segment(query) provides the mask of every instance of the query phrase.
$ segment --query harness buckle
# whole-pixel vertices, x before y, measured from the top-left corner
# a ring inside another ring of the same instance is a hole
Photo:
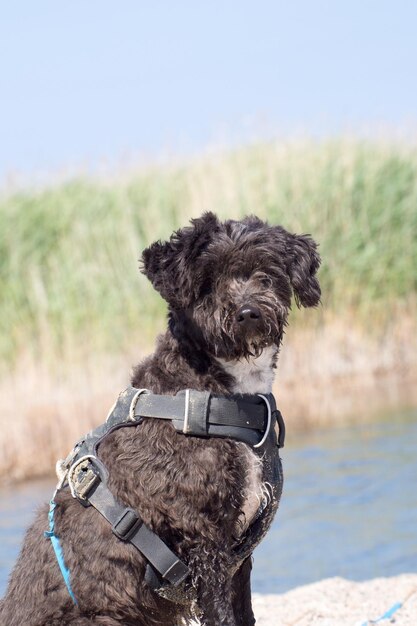
[[[269,434],[270,428],[271,428],[272,418],[272,411],[270,403],[268,399],[265,395],[260,394],[256,394],[263,399],[267,407],[267,425],[264,434],[259,443],[253,446],[254,448],[258,448],[262,446],[265,442]]]
[[[144,388],[140,389],[139,389],[133,397],[130,404],[128,421],[133,421],[139,421],[138,420],[135,414],[135,409],[140,395],[145,393],[150,393],[148,389]]]
[[[183,432],[184,434],[188,434],[189,430],[189,413],[190,393],[190,389],[186,389],[185,392],[185,405],[184,409],[183,428]]]
[[[86,455],[75,461],[68,471],[68,483],[70,487],[72,496],[80,501],[84,506],[88,506],[88,496],[92,490],[101,480],[100,472],[94,462],[97,458],[92,455]]]
[[[278,430],[277,437],[277,444],[278,448],[282,448],[284,447],[285,439],[285,425],[283,417],[281,413],[277,408],[273,413],[274,416],[275,414],[276,420],[276,426]]]
[[[124,541],[128,541],[135,533],[142,523],[142,521],[138,514],[131,508],[126,508],[121,514],[120,516],[112,526],[112,532],[120,539]]]
[[[204,392],[191,389],[186,389],[185,392],[183,421],[174,420],[174,427],[186,435],[200,436],[207,437],[208,435],[208,413],[211,394],[210,392]]]

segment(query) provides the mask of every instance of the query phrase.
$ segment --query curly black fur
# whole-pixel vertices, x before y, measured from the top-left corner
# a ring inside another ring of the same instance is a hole
[[[109,470],[109,487],[119,501],[139,511],[142,518],[189,566],[198,608],[164,599],[150,590],[144,580],[145,561],[134,547],[119,540],[112,534],[110,526],[92,507],[84,508],[64,489],[57,495],[56,531],[60,538],[78,606],[74,606],[65,586],[49,541],[42,536],[47,526],[47,507],[42,508],[28,531],[5,597],[0,604],[0,623],[9,626],[99,625],[172,626],[189,623],[195,610],[204,626],[249,626],[254,624],[250,594],[250,557],[236,564],[233,555],[237,530],[241,524],[248,470],[248,452],[245,445],[226,439],[201,439],[177,434],[171,424],[156,420],[145,420],[140,426],[117,430],[106,438],[99,448],[99,455]],[[251,362],[273,346],[272,369],[283,334],[293,293],[298,304],[311,307],[319,303],[320,289],[315,275],[319,265],[316,245],[310,237],[292,235],[280,227],[270,226],[255,217],[221,223],[213,213],[207,213],[187,227],[175,233],[168,242],[152,244],[143,254],[143,271],[169,305],[169,328],[158,340],[155,353],[136,366],[132,385],[164,394],[190,388],[226,395],[236,391],[236,381],[227,363]],[[259,314],[255,324],[241,325],[238,313],[246,304],[255,307]],[[276,508],[272,508],[266,525],[271,521]]]

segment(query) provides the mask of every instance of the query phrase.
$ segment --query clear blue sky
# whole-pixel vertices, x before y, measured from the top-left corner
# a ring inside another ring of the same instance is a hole
[[[351,0],[345,2],[317,0],[221,0],[141,0],[72,0],[68,2],[53,0],[3,2],[0,11],[0,182],[12,171],[30,176],[39,171],[54,171],[67,166],[94,165],[107,158],[116,163],[126,155],[157,154],[162,151],[196,151],[217,140],[243,141],[253,132],[266,127],[268,132],[287,135],[300,131],[315,135],[333,134],[348,129],[384,126],[416,126],[417,108],[417,1]]]

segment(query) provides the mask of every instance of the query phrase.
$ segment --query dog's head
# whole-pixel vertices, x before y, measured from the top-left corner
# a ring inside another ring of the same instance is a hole
[[[298,306],[316,306],[320,299],[320,288],[316,275],[320,262],[316,244],[309,235],[292,235],[280,226],[271,226],[255,217],[248,217],[241,221],[228,221],[221,223],[213,213],[207,212],[200,218],[192,220],[191,225],[175,232],[167,242],[156,242],[143,252],[143,272],[170,306],[171,328],[178,333],[179,327],[199,338],[208,352],[217,357],[232,359],[259,355],[266,346],[280,343],[290,307],[292,293]]]

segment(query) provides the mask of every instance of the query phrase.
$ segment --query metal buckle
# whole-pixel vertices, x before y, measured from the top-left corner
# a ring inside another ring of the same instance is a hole
[[[270,429],[272,421],[272,412],[271,408],[270,403],[267,397],[261,394],[256,394],[263,399],[267,406],[268,413],[267,420],[267,426],[264,434],[260,442],[252,447],[257,448],[258,448],[262,446],[265,442],[269,434]]]
[[[129,410],[129,421],[138,421],[136,420],[135,411],[136,406],[139,396],[143,393],[149,393],[148,389],[142,388],[144,389],[139,389],[136,394],[132,398]]]
[[[281,413],[277,408],[273,413],[274,416],[275,414],[276,420],[276,427],[278,431],[277,434],[277,444],[278,448],[282,448],[284,447],[285,439],[285,425],[284,420]]]
[[[79,500],[84,504],[88,504],[88,495],[91,491],[101,480],[100,473],[93,461],[98,459],[93,455],[85,455],[73,463],[73,464],[68,471],[68,483],[73,497]]]
[[[190,393],[190,389],[186,389],[185,392],[185,403],[184,416],[183,429],[183,433],[186,434],[189,432],[189,409]]]
[[[126,508],[122,513],[118,519],[112,526],[112,532],[120,539],[124,541],[128,541],[142,524],[142,520],[134,510],[130,508]]]
[[[184,389],[184,412],[182,420],[174,420],[174,427],[177,428],[176,423],[181,424],[180,431],[186,435],[208,437],[208,409],[211,393],[206,391],[200,391],[192,389]]]

